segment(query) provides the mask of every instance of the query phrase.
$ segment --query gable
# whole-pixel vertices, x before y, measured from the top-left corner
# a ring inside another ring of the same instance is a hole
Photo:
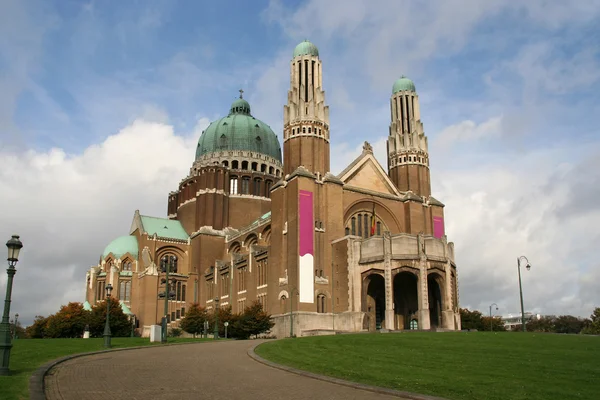
[[[399,196],[400,194],[395,186],[391,181],[381,166],[370,153],[364,153],[360,157],[345,170],[341,174],[340,179],[347,185],[359,188],[366,189],[377,192]]]

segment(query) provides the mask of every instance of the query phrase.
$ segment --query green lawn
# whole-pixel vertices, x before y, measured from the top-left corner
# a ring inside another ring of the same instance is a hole
[[[28,392],[29,379],[31,375],[37,368],[50,361],[67,355],[88,352],[103,350],[103,338],[88,339],[18,339],[13,342],[9,367],[11,372],[11,376],[0,376],[0,400],[26,399],[29,397]],[[152,345],[160,345],[160,343],[150,343],[149,338],[112,338],[112,348],[121,348]],[[201,339],[169,338],[169,343],[196,342],[205,341],[213,339]]]
[[[313,372],[367,384],[454,399],[530,399],[600,399],[600,336],[515,333],[456,332],[452,333],[406,333],[341,335],[288,339],[261,344],[256,350],[257,354],[274,362]]]

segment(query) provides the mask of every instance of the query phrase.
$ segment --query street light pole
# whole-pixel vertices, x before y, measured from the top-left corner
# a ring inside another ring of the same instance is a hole
[[[14,338],[12,339],[17,339],[18,337],[17,331],[18,321],[19,314],[17,312],[15,315],[14,332]]]
[[[490,331],[493,331],[493,327],[492,310],[492,306],[496,306],[496,310],[498,310],[498,307],[496,303],[492,303],[489,307],[490,321]]]
[[[107,303],[107,307],[105,327],[103,335],[104,337],[104,347],[107,348],[111,348],[111,340],[110,317],[110,298],[112,290],[112,286],[110,283],[106,286],[106,290],[107,298],[106,296]]]
[[[215,308],[215,318],[214,335],[214,339],[217,340],[219,336],[219,315],[218,317],[219,308],[218,304],[219,302],[219,298],[217,297],[214,298]]]
[[[2,320],[0,324],[0,347],[1,355],[0,376],[5,376],[10,374],[9,369],[10,353],[12,346],[9,319],[11,298],[13,279],[16,272],[15,267],[18,261],[18,257],[20,250],[23,246],[18,235],[12,235],[12,237],[6,244],[8,251],[8,258],[7,258],[9,266],[7,270],[8,279],[7,280],[7,284],[6,295]]]
[[[524,306],[523,301],[522,284],[521,280],[520,263],[523,258],[526,262],[526,268],[529,272],[531,266],[528,260],[525,256],[521,256],[517,258],[518,270],[519,279],[520,301],[521,308],[522,326],[522,331],[525,332],[526,330],[525,321]]]

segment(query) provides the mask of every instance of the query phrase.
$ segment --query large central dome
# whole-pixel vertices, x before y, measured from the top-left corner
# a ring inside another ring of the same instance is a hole
[[[276,135],[268,125],[252,116],[251,111],[250,104],[241,97],[232,103],[229,114],[225,117],[211,123],[202,134],[199,138],[196,153],[196,161],[205,154],[235,150],[250,151],[270,156],[281,163],[281,147],[278,139]]]

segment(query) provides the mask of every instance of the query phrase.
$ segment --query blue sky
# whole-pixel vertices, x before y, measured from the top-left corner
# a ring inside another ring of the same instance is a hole
[[[39,292],[38,299],[52,299],[38,312],[48,314],[69,300],[82,300],[84,273],[111,238],[126,233],[135,208],[147,214],[165,215],[167,191],[174,189],[191,164],[199,134],[209,122],[224,115],[242,87],[256,117],[267,122],[281,138],[282,115],[289,83],[289,62],[295,45],[306,38],[318,45],[323,63],[326,99],[331,111],[333,171],[338,172],[356,156],[364,139],[373,143],[380,163],[385,167],[385,143],[389,122],[389,99],[393,82],[404,73],[414,80],[420,97],[422,118],[429,141],[434,195],[445,203],[449,239],[455,241],[461,270],[461,304],[485,310],[487,301],[501,303],[505,313],[519,310],[514,296],[516,252],[531,254],[545,267],[530,278],[530,308],[545,313],[588,314],[600,299],[590,285],[600,276],[600,266],[592,255],[600,235],[593,227],[600,223],[599,189],[600,143],[598,132],[600,109],[600,2],[469,0],[400,1],[396,0],[298,1],[61,1],[4,0],[0,20],[0,154],[6,162],[0,177],[0,200],[13,211],[0,210],[0,234],[20,232],[29,243],[23,255],[30,260],[24,277],[67,283],[68,291],[49,287]],[[14,292],[24,309],[34,300]]]

